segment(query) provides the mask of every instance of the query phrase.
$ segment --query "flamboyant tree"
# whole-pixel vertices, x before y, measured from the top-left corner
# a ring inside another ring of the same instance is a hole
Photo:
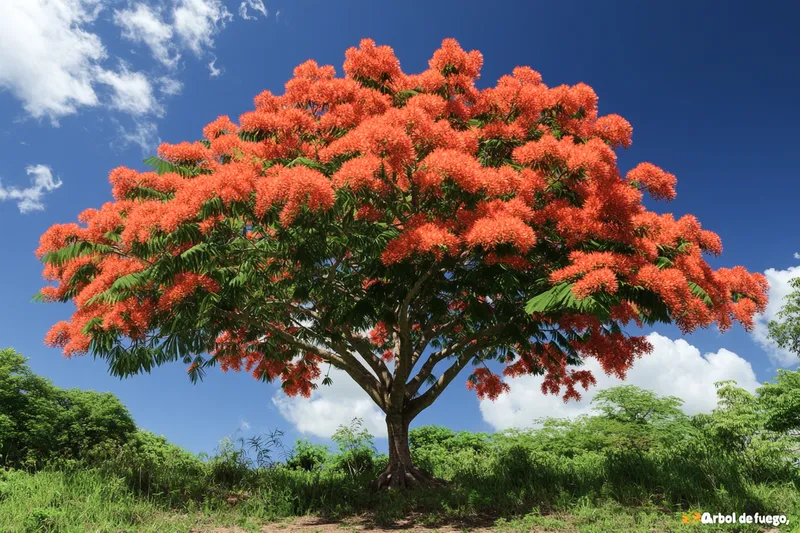
[[[521,66],[486,90],[475,88],[483,57],[447,39],[420,75],[404,74],[391,48],[366,40],[346,53],[343,78],[335,77],[334,68],[309,61],[297,67],[282,96],[263,91],[236,124],[223,115],[204,128],[202,141],[160,145],[159,156],[147,160],[153,173],[118,167],[110,173],[114,201],[81,213],[78,224],[55,225],[42,236],[39,252],[46,278],[56,283],[39,293],[43,301],[73,301],[77,308],[70,322],[56,323],[45,340],[70,355],[88,352],[107,361],[112,373],[124,377],[170,361],[183,361],[195,380],[210,366],[249,371],[259,380],[281,380],[286,394],[307,396],[330,365],[345,371],[386,414],[391,462],[378,485],[401,486],[432,481],[412,464],[408,444],[408,424],[470,365],[467,387],[492,400],[509,387],[495,369],[508,376],[544,374],[543,392],[573,398],[596,381],[589,371],[577,368],[586,357],[595,357],[607,373],[622,377],[636,358],[652,349],[644,337],[626,335],[624,325],[672,322],[686,332],[715,323],[724,331],[735,320],[750,328],[753,314],[765,309],[767,280],[740,267],[712,270],[702,255],[721,253],[720,239],[691,216],[657,215],[642,207],[642,191],[666,200],[674,198],[675,176],[645,162],[621,177],[613,149],[630,146],[631,125],[618,115],[597,116],[597,96],[587,84],[547,88],[536,71]]]

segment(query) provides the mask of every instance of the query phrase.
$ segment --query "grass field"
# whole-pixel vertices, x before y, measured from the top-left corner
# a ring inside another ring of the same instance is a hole
[[[468,498],[457,503],[451,494],[382,494],[378,501],[365,502],[365,510],[347,509],[338,517],[334,509],[310,514],[295,512],[291,505],[291,497],[284,498],[284,505],[276,505],[275,494],[239,494],[239,498],[208,500],[204,503],[189,502],[180,508],[168,505],[157,494],[146,498],[128,488],[123,479],[110,477],[96,470],[77,470],[73,472],[43,471],[32,473],[17,471],[4,473],[0,489],[0,530],[12,532],[69,532],[92,531],[100,532],[135,531],[139,532],[240,531],[350,531],[375,530],[482,531],[521,532],[528,531],[605,532],[735,531],[750,532],[779,530],[766,527],[746,526],[685,525],[682,520],[685,510],[649,503],[624,505],[610,498],[581,497],[576,499],[565,495],[561,504],[556,503],[543,510],[534,506],[525,513],[514,512],[502,518],[502,510],[482,514],[476,501],[471,506]],[[792,508],[788,521],[779,531],[800,531],[800,511],[797,491],[762,488],[756,497],[770,503],[772,508]],[[716,509],[696,508],[700,513]]]

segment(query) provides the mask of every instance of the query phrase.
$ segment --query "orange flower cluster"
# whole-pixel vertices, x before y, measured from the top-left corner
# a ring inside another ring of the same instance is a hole
[[[272,170],[266,179],[259,180],[256,186],[256,194],[255,211],[258,216],[262,216],[269,208],[278,203],[282,203],[283,207],[280,213],[280,219],[284,226],[290,225],[299,212],[301,207],[305,206],[312,210],[326,210],[333,206],[335,199],[334,193],[330,180],[319,172],[302,166],[290,168],[278,167]]]
[[[168,310],[182,301],[192,294],[198,288],[206,292],[219,292],[219,286],[215,281],[207,276],[190,272],[176,274],[173,284],[164,290],[158,302],[158,307],[162,310]]]
[[[369,334],[370,340],[373,344],[379,347],[384,346],[388,339],[388,331],[385,322],[378,322],[375,327],[371,330]]]
[[[446,254],[455,255],[459,247],[460,239],[451,233],[443,222],[426,222],[423,214],[407,225],[401,236],[389,242],[381,257],[384,264],[390,265],[415,255],[430,254],[440,260]]]
[[[243,329],[232,332],[228,331],[217,337],[215,349],[210,352],[220,364],[221,369],[225,372],[232,370],[238,372],[243,368],[256,379],[271,381],[280,378],[284,393],[290,396],[302,396],[309,399],[315,386],[314,381],[320,377],[321,371],[319,366],[323,359],[314,354],[307,353],[290,361],[280,356],[291,358],[292,354],[290,350],[279,351],[268,356],[259,347],[259,343],[245,340],[248,332]]]
[[[672,200],[676,197],[675,187],[677,180],[674,175],[663,170],[650,163],[641,163],[627,173],[626,178],[629,182],[639,183],[656,199],[661,199]]]
[[[467,381],[467,388],[476,392],[477,396],[481,399],[487,398],[491,400],[496,400],[501,394],[510,390],[510,386],[506,383],[502,381],[500,376],[491,372],[488,368],[479,368],[473,371],[472,378]]]
[[[208,151],[201,143],[197,142],[193,143],[183,142],[173,145],[163,142],[158,148],[159,156],[168,161],[189,164],[196,163],[204,160],[208,158]]]
[[[61,347],[67,356],[84,353],[88,350],[91,340],[91,332],[84,331],[94,319],[102,319],[94,327],[107,331],[115,330],[132,339],[139,338],[147,329],[155,302],[147,298],[144,302],[134,297],[114,303],[97,302],[91,300],[111,287],[114,282],[121,277],[141,271],[145,266],[144,262],[113,256],[99,257],[78,256],[58,266],[48,265],[45,270],[45,277],[59,283],[59,287],[49,287],[42,291],[45,298],[60,299],[64,297],[67,290],[74,290],[76,294],[73,299],[78,308],[70,322],[62,321],[53,326],[46,336],[45,341],[50,346]],[[88,269],[90,275],[87,280],[75,281],[80,271]]]
[[[372,236],[396,231],[381,250],[351,250],[364,273],[382,271],[388,287],[397,265],[441,261],[478,268],[496,265],[555,283],[570,283],[575,298],[623,294],[627,285],[650,291],[665,304],[673,320],[684,332],[716,323],[724,330],[735,321],[752,328],[754,314],[766,309],[766,278],[739,268],[712,270],[702,255],[721,253],[720,239],[689,215],[677,219],[645,210],[643,190],[656,199],[674,199],[676,177],[650,163],[640,163],[622,178],[614,149],[631,146],[632,125],[618,115],[599,116],[597,93],[584,83],[547,87],[537,71],[520,66],[485,90],[476,87],[484,57],[447,38],[422,73],[405,74],[392,49],[367,39],[346,52],[343,77],[337,77],[334,67],[309,61],[299,65],[280,96],[265,90],[254,98],[254,110],[243,113],[236,122],[222,115],[203,128],[204,142],[161,144],[159,156],[179,169],[161,174],[118,167],[108,175],[115,201],[81,213],[79,224],[54,225],[43,235],[36,255],[42,258],[76,242],[88,248],[63,261],[47,262],[44,275],[56,285],[43,290],[45,299],[73,299],[78,308],[71,321],[56,324],[46,341],[70,354],[87,351],[93,331],[114,331],[138,339],[193,293],[223,291],[212,279],[194,272],[179,272],[167,283],[159,282],[113,304],[97,298],[122,276],[143,271],[153,259],[142,252],[181,234],[161,251],[171,260],[200,242],[220,242],[246,235],[248,246],[291,237],[295,226],[337,224],[337,240],[355,228],[367,228]],[[319,371],[316,355],[298,356],[293,348],[268,357],[242,332],[222,332],[215,353],[224,369],[244,367],[258,377],[281,377],[288,393],[309,395]],[[650,349],[644,339],[609,333],[593,316],[561,316],[556,320],[543,316],[555,328],[592,333],[571,348],[599,360],[605,372],[622,376],[634,360]],[[543,390],[578,397],[577,389],[595,383],[589,372],[569,370],[565,356],[552,344],[537,352],[521,350],[505,369],[508,376],[545,371]],[[277,285],[292,277],[297,258],[261,258],[264,285]],[[481,397],[494,398],[508,388],[497,374],[478,369],[469,383]],[[612,320],[623,324],[640,319],[635,303],[624,299],[611,312]],[[369,335],[378,352],[385,348],[386,327],[380,322]],[[447,303],[452,312],[468,312],[471,304],[456,297]],[[289,241],[261,250],[296,250],[297,243]],[[376,281],[362,275],[361,285],[366,292]]]

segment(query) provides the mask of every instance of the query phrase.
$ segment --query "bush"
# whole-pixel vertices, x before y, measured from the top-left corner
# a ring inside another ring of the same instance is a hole
[[[8,466],[38,469],[52,461],[75,460],[83,459],[96,447],[119,445],[128,441],[136,429],[133,419],[125,406],[112,394],[74,389],[66,390],[53,386],[49,380],[33,374],[22,356],[11,349],[2,349],[0,353],[0,461]]]
[[[331,438],[337,444],[339,453],[331,457],[330,466],[335,470],[348,473],[352,478],[374,470],[375,464],[375,454],[374,439],[367,429],[363,427],[363,420],[355,417],[349,426],[340,426]]]
[[[311,472],[321,469],[329,459],[330,452],[327,446],[311,444],[307,439],[301,439],[296,442],[292,454],[286,464],[289,469],[299,469]]]
[[[212,472],[210,465],[197,456],[169,442],[162,436],[158,436],[146,431],[138,430],[129,441],[121,445],[108,445],[96,449],[87,463],[96,467],[104,474],[123,478],[128,486],[138,494],[163,498],[171,504],[182,503],[190,499],[202,499],[211,484]]]

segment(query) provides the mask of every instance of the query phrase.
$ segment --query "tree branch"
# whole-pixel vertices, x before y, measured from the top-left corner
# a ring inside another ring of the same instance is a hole
[[[416,347],[412,355],[412,362],[411,367],[413,368],[419,360],[430,342],[435,338],[440,337],[450,332],[457,325],[458,319],[455,319],[443,325],[441,325],[437,330],[435,321],[431,321],[430,325],[426,327],[421,336],[419,343]]]
[[[412,352],[410,340],[410,328],[409,319],[410,305],[413,300],[420,292],[425,282],[431,276],[435,269],[435,264],[430,267],[428,271],[419,278],[410,289],[400,306],[398,317],[398,324],[400,336],[402,355],[408,354],[410,363],[410,356]]]
[[[258,331],[268,332],[296,348],[316,355],[332,365],[346,372],[373,400],[381,409],[386,410],[385,389],[375,377],[345,348],[338,349],[335,353],[314,344],[309,343],[295,337],[280,328],[266,322],[260,322],[245,314],[221,310],[222,314],[234,321],[244,322]],[[315,337],[320,336],[301,325]]]
[[[398,331],[395,335],[395,365],[391,393],[390,403],[394,408],[402,409],[406,399],[406,382],[413,367],[412,363],[413,353],[410,336],[409,312],[411,303],[421,290],[424,284],[434,271],[436,267],[435,263],[415,282],[399,306],[398,313]]]
[[[436,365],[441,361],[449,357],[467,346],[473,341],[482,340],[500,333],[507,326],[503,324],[493,326],[464,337],[446,347],[441,350],[430,355],[414,378],[407,384],[407,392],[413,397],[424,382],[432,373]]]
[[[417,416],[420,412],[432,404],[454,379],[467,365],[477,352],[487,347],[491,343],[487,337],[469,346],[458,358],[439,378],[424,394],[411,400],[408,405],[408,418],[412,419]]]
[[[388,412],[388,399],[389,389],[379,381],[379,379],[372,375],[350,351],[347,346],[333,341],[330,343],[336,352],[348,366],[345,370],[373,400],[385,413]]]
[[[388,389],[391,385],[393,380],[392,376],[383,360],[378,357],[368,346],[368,341],[352,333],[350,329],[345,326],[344,333],[348,341],[376,374],[384,386]]]

